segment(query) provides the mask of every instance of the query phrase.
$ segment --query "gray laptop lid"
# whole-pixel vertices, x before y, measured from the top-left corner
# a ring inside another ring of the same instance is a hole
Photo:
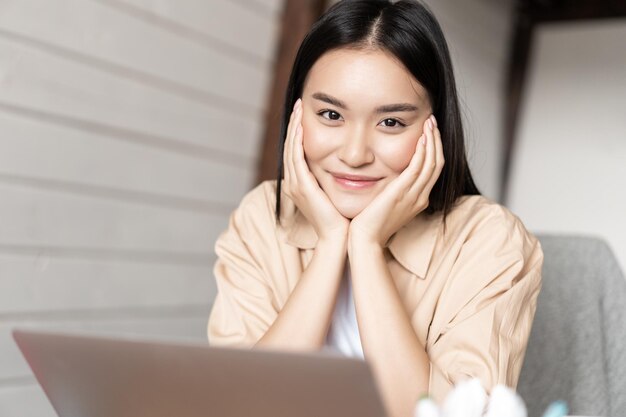
[[[19,330],[14,330],[13,336],[56,411],[62,417],[198,417],[202,416],[237,417],[321,417],[343,417],[348,416],[383,417],[385,412],[367,363],[359,360],[320,354],[303,354],[219,348],[190,344],[153,342]]]

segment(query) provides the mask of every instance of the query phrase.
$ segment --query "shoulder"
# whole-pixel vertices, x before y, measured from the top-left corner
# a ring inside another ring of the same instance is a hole
[[[280,221],[277,220],[276,211],[277,181],[269,180],[261,183],[246,194],[242,199],[239,205],[231,214],[227,232],[232,232],[243,238],[248,237],[265,241],[269,239],[278,239],[282,241],[286,239],[286,235],[295,225],[299,221],[298,211],[294,203],[282,192],[281,196]]]
[[[242,214],[249,215],[255,215],[261,212],[264,214],[270,214],[273,220],[275,215],[277,192],[277,180],[266,180],[259,184],[245,195],[242,199],[236,211]],[[292,201],[283,193],[281,195],[281,221],[284,219],[290,221],[297,210]]]
[[[448,217],[448,222],[465,222],[469,220],[476,221],[485,221],[510,223],[521,222],[517,216],[511,212],[508,208],[481,195],[463,195],[455,203]]]
[[[266,212],[274,212],[276,197],[276,180],[269,180],[261,183],[246,194],[242,199],[236,211],[247,213],[248,212],[255,212],[259,210]]]
[[[231,224],[234,223],[240,227],[257,225],[256,227],[263,224],[274,227],[275,223],[276,184],[276,181],[264,181],[246,194],[242,199],[239,205],[234,211],[231,216]]]
[[[274,213],[276,189],[274,181],[265,181],[254,188],[245,195],[238,206],[231,214],[229,220],[227,229],[221,233],[216,242],[215,247],[218,255],[223,248],[241,245],[248,246],[254,242],[262,241],[274,235],[276,228],[276,222]]]
[[[526,228],[521,219],[508,208],[481,195],[461,196],[446,218],[446,230],[445,235],[453,239],[461,239],[466,243],[470,242],[480,244],[486,247],[506,249],[517,251],[525,258],[541,255],[541,245],[537,238]]]
[[[517,228],[528,233],[523,223],[518,216],[513,213],[510,209],[481,195],[467,195],[459,198],[446,218],[446,226],[453,229],[463,228],[467,229],[476,230],[493,231],[513,228]]]

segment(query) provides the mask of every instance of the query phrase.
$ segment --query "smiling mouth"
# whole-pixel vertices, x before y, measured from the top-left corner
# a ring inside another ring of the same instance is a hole
[[[350,174],[336,173],[331,172],[330,174],[332,175],[336,183],[340,185],[343,188],[353,190],[359,190],[369,188],[375,185],[383,177],[375,177],[355,175]]]

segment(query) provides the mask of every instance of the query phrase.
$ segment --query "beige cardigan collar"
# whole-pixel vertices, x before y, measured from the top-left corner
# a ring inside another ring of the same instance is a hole
[[[386,246],[398,263],[421,279],[426,277],[437,239],[442,231],[442,214],[438,213],[431,215],[422,212],[390,238]],[[312,225],[300,211],[290,207],[289,213],[281,217],[281,223],[279,227],[283,229],[285,237],[287,243],[300,249],[311,250],[315,248],[318,237]]]

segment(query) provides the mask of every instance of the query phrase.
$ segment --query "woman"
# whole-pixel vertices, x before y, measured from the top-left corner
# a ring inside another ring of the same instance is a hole
[[[330,347],[351,356],[364,357],[372,368],[391,416],[410,416],[418,396],[427,392],[439,401],[456,381],[477,376],[487,389],[498,383],[516,386],[540,287],[542,255],[539,243],[508,210],[480,196],[468,168],[452,66],[443,33],[431,13],[420,2],[340,1],[315,23],[299,49],[288,86],[282,127],[281,164],[277,181],[263,183],[245,197],[216,246],[218,258],[215,268],[218,293],[208,324],[211,344],[315,351]]]

